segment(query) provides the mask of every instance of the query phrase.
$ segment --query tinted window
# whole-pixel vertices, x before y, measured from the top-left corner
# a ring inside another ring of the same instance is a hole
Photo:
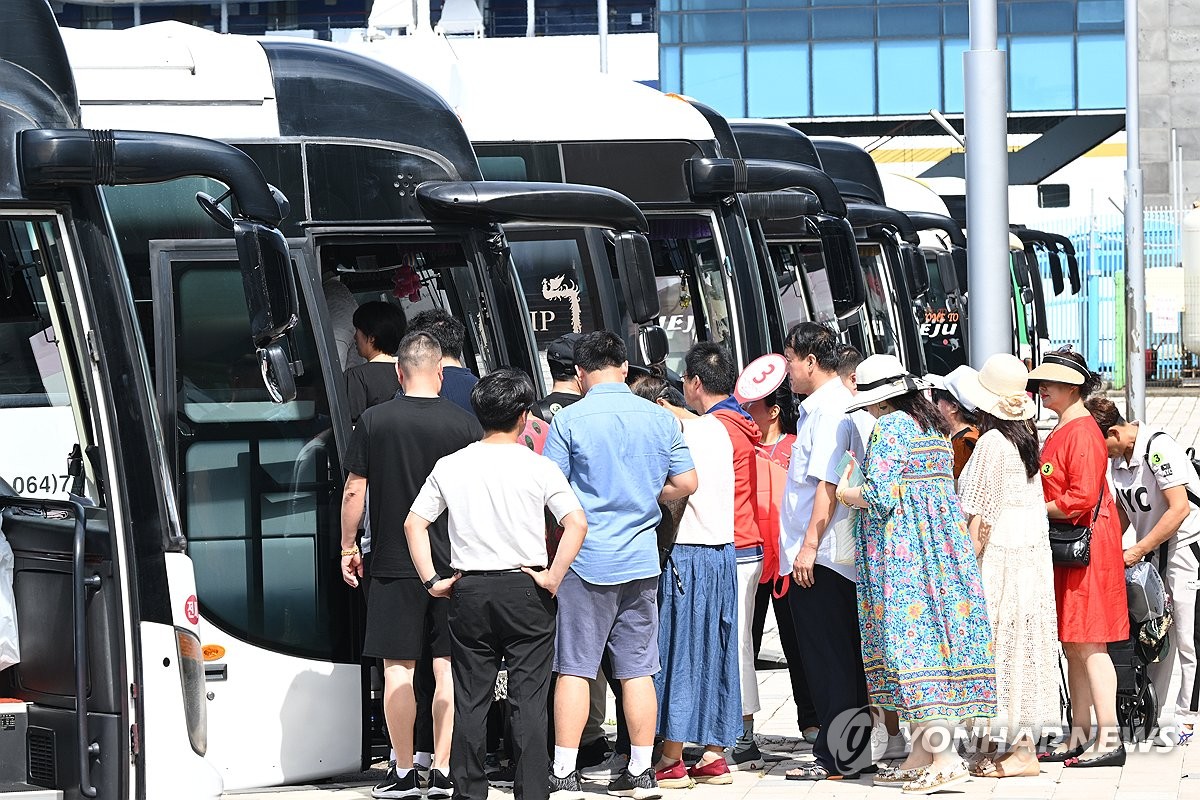
[[[886,267],[882,251],[877,245],[859,245],[859,257],[864,273],[867,290],[867,300],[865,310],[874,353],[888,353],[899,356],[899,349],[896,337],[895,309],[898,301],[886,276]]]

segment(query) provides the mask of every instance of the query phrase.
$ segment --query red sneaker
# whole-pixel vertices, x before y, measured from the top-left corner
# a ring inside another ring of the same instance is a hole
[[[717,785],[724,785],[732,783],[733,778],[725,758],[721,757],[705,764],[698,763],[688,770],[688,775],[698,783]]]
[[[657,783],[660,788],[675,789],[688,789],[693,787],[695,783],[688,770],[682,761],[677,761],[669,766],[656,770],[655,775]]]

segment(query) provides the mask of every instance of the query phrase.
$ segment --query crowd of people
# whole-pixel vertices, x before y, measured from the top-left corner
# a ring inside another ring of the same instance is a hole
[[[368,303],[354,317],[361,364],[346,371],[355,416],[342,509],[342,577],[367,593],[365,656],[382,660],[385,716],[395,758],[375,798],[484,798],[491,779],[529,800],[581,800],[586,782],[600,780],[611,795],[650,800],[665,790],[731,782],[731,771],[763,765],[753,729],[760,703],[754,666],[767,612],[774,611],[793,689],[799,732],[812,746],[813,760],[785,773],[790,781],[844,780],[866,775],[909,794],[931,794],[974,777],[1036,776],[1041,760],[1082,768],[1123,764],[1126,752],[1117,733],[1116,674],[1106,646],[1130,638],[1124,567],[1153,557],[1174,599],[1177,633],[1153,674],[1165,694],[1174,661],[1182,662],[1183,682],[1176,704],[1185,744],[1196,712],[1195,588],[1200,577],[1200,481],[1183,449],[1163,432],[1124,421],[1079,353],[1051,352],[1034,371],[1009,354],[941,376],[913,376],[894,355],[862,356],[822,325],[801,322],[788,332],[782,354],[765,355],[740,372],[727,349],[698,343],[685,354],[681,379],[630,366],[622,337],[606,331],[564,336],[546,350],[553,388],[539,399],[527,374],[504,368],[477,379],[462,364],[462,323],[441,312],[424,312],[411,321]],[[1072,719],[1066,742],[1041,753],[1043,727],[1059,719],[1059,647],[1066,655]],[[1087,557],[1072,564],[1051,552],[1051,524],[1086,530]],[[611,748],[601,729],[606,686],[618,697],[618,739]],[[1042,446],[1038,439],[1034,393],[1059,421]],[[846,751],[853,730],[870,732],[866,750]],[[959,730],[975,731],[973,747],[955,746]],[[1138,543],[1122,551],[1122,532],[1132,524]],[[1108,486],[1110,459],[1119,507]]]

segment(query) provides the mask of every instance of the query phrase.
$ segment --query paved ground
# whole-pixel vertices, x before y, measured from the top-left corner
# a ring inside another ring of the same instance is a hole
[[[1200,743],[1190,747],[1141,746],[1132,750],[1125,768],[1065,769],[1060,764],[1045,764],[1039,777],[973,780],[940,796],[992,797],[1016,800],[1200,800]],[[782,774],[799,761],[811,759],[809,746],[800,739],[786,670],[762,670],[758,674],[763,709],[757,716],[757,730],[762,751],[780,756],[763,771],[735,774],[732,785],[663,792],[667,800],[677,797],[681,800],[791,800],[804,796],[816,798],[856,797],[897,798],[901,795],[897,788],[875,787],[867,781],[806,783],[786,781]],[[1157,394],[1147,397],[1149,422],[1163,427],[1187,446],[1200,445],[1200,395]],[[371,785],[383,776],[381,771],[375,770],[352,779],[319,786],[291,787],[256,793],[229,793],[238,800],[258,800],[271,797],[292,800],[343,800],[369,798]],[[768,629],[764,637],[763,658],[778,658],[779,648],[772,615],[768,615]],[[512,793],[493,789],[488,800],[505,800]],[[603,785],[587,784],[598,798],[604,796]]]

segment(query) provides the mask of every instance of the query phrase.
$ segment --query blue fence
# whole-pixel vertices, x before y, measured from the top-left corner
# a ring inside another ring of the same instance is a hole
[[[1053,346],[1071,345],[1085,356],[1094,369],[1111,380],[1125,333],[1124,327],[1118,330],[1118,304],[1124,302],[1116,287],[1124,277],[1124,243],[1123,220],[1118,214],[1068,219],[1042,223],[1042,228],[1071,238],[1080,266],[1081,286],[1079,294],[1071,295],[1068,286],[1061,295],[1053,296],[1047,255],[1039,252],[1039,261],[1047,296],[1047,324]],[[1147,349],[1153,351],[1146,356],[1147,379],[1152,382],[1168,384],[1177,382],[1185,365],[1186,354],[1180,342],[1181,320],[1179,313],[1155,313],[1147,310]],[[1146,211],[1144,226],[1147,286],[1154,284],[1152,270],[1178,268],[1181,263],[1181,223],[1183,212],[1167,209],[1155,209]],[[1147,308],[1152,309],[1156,303],[1148,290]]]

